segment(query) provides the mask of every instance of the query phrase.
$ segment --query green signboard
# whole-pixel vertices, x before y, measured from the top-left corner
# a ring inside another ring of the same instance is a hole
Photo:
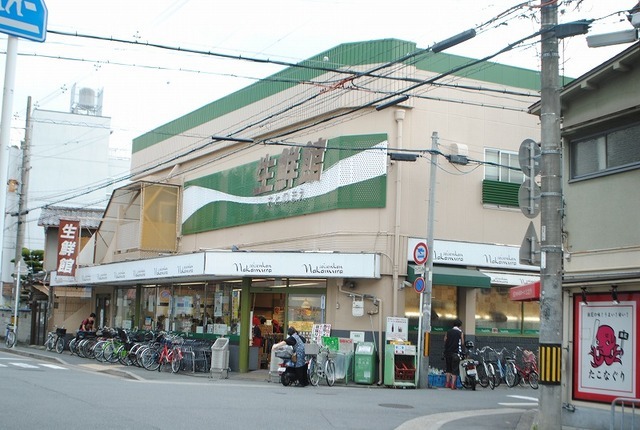
[[[257,161],[186,182],[183,198],[182,231],[184,235],[236,226],[338,209],[385,207],[386,201],[387,134],[374,134],[369,135],[346,136],[328,140],[321,139],[298,146],[287,146],[277,155],[267,155]]]

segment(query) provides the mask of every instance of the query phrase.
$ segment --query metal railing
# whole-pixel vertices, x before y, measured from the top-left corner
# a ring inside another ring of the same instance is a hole
[[[631,429],[636,430],[636,419],[635,421],[636,410],[640,405],[640,399],[618,397],[611,402],[611,409],[610,430],[618,429],[623,430]],[[630,408],[630,411],[625,410]]]

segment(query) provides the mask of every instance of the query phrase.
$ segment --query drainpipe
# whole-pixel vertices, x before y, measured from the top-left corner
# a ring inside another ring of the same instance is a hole
[[[392,277],[393,289],[393,316],[398,316],[399,274],[399,265],[401,262],[400,237],[401,202],[402,178],[402,163],[398,162],[396,165],[396,176],[395,215],[394,240],[394,256]],[[394,116],[396,123],[396,146],[399,150],[403,149],[403,123],[405,116],[405,110],[399,109],[394,111]]]

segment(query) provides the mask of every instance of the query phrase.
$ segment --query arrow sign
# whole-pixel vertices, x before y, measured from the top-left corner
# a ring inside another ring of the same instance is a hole
[[[0,32],[34,41],[43,42],[46,37],[46,28],[48,12],[43,0],[8,0],[3,8],[1,0],[0,3]]]

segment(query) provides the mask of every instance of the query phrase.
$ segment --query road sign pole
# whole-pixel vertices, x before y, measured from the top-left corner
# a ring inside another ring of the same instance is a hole
[[[10,139],[11,123],[15,80],[17,57],[18,38],[8,35],[7,48],[2,108],[0,119],[0,284],[4,283],[4,268],[6,267],[4,260],[4,236],[6,212],[7,183],[8,175],[8,151]],[[14,299],[18,302],[18,295]]]
[[[417,359],[419,376],[418,383],[419,388],[424,388],[428,386],[428,379],[429,357],[423,353],[429,349],[425,342],[425,333],[431,333],[432,282],[434,247],[435,206],[438,136],[438,132],[432,132],[432,143],[430,171],[427,224],[427,245],[428,253],[425,270],[426,276],[426,285],[424,290],[420,295],[420,309],[418,333],[418,355]]]

